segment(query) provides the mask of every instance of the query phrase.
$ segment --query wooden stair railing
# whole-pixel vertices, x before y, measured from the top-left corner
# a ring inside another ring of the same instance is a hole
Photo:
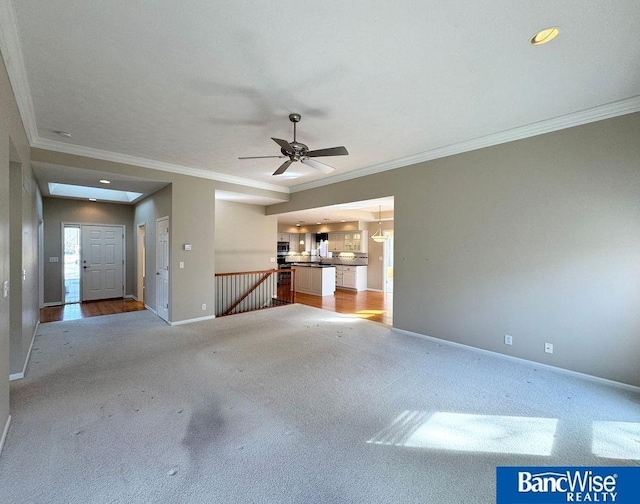
[[[216,302],[216,315],[221,316],[231,315],[246,299],[250,308],[246,309],[240,308],[239,312],[256,310],[279,305],[295,303],[295,270],[277,270],[264,270],[215,274],[216,280],[216,294],[219,298]],[[232,299],[238,295],[238,286],[243,292],[236,300]],[[224,308],[230,299],[231,303],[228,308]],[[248,300],[256,292],[256,296]],[[281,279],[283,284],[278,284]],[[225,277],[229,279],[227,284]]]
[[[253,292],[273,274],[276,270],[270,270],[264,274],[262,278],[255,283],[250,289],[235,302],[233,303],[231,307],[226,310],[222,315],[228,315],[245,299]],[[248,272],[251,273],[263,273],[261,272]]]

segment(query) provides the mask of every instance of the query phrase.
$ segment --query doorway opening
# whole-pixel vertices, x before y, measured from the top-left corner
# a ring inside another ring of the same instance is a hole
[[[63,237],[64,249],[63,281],[64,287],[64,304],[78,303],[81,301],[80,296],[80,244],[81,228],[77,225],[64,225],[64,233]]]

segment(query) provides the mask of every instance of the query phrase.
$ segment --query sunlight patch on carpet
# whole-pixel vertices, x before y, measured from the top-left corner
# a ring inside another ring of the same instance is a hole
[[[404,411],[387,427],[366,442],[374,444],[472,452],[520,454],[547,456],[551,455],[558,420],[551,418],[521,417],[438,412]]]
[[[640,423],[626,422],[594,421],[592,427],[592,453],[599,457],[632,460],[640,460]]]

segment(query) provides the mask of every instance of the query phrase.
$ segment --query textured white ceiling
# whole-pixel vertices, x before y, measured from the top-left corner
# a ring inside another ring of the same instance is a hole
[[[640,95],[640,10],[637,0],[597,1],[535,1],[492,0],[487,2],[416,0],[377,1],[299,0],[232,2],[218,0],[152,1],[14,0],[13,6],[35,125],[34,143],[55,149],[95,149],[243,179],[252,184],[275,184],[292,189],[326,177],[296,162],[288,171],[299,178],[278,178],[271,175],[282,160],[237,160],[238,156],[279,154],[271,136],[293,140],[289,112],[302,113],[297,139],[313,149],[345,145],[351,155],[320,159],[336,168],[336,176],[466,142],[608,104]],[[553,25],[561,27],[560,36],[550,44],[534,48],[527,41],[538,29]],[[71,132],[72,139],[61,138],[55,130]],[[5,15],[0,24],[5,30],[10,22]]]

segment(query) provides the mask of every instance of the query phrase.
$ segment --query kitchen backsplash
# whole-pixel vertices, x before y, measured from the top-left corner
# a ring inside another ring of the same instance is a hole
[[[331,257],[324,257],[306,252],[289,252],[286,257],[286,263],[313,263],[339,265],[368,265],[368,254],[364,253],[345,252],[333,253]]]

